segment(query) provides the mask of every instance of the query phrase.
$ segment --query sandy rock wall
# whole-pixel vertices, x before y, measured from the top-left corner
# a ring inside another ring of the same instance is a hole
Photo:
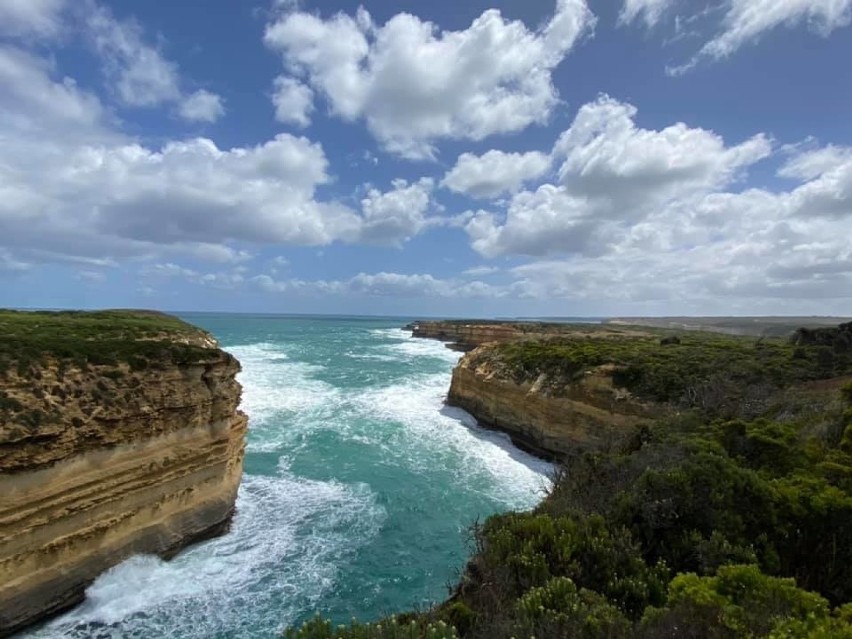
[[[529,381],[517,381],[490,355],[493,349],[486,345],[466,354],[454,369],[447,403],[465,409],[482,424],[509,434],[518,446],[545,457],[558,458],[578,449],[599,447],[620,441],[637,427],[659,414],[660,407],[639,402],[622,389],[616,388],[612,382],[612,368],[604,366],[588,372],[579,382],[566,385],[554,385],[545,376]]]
[[[193,541],[224,532],[231,518],[242,471],[247,417],[238,410],[241,390],[235,378],[240,364],[231,355],[211,346],[209,357],[195,363],[132,371],[127,364],[79,369],[42,365],[34,377],[18,378],[12,370],[0,380],[6,401],[25,406],[27,419],[0,423],[0,636],[82,601],[86,587],[103,571],[135,553],[172,554]]]

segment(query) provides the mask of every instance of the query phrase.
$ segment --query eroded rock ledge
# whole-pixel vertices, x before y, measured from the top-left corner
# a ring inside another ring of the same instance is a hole
[[[451,349],[466,352],[487,343],[500,342],[508,342],[526,339],[542,339],[546,338],[580,336],[593,333],[598,337],[617,336],[623,337],[640,336],[647,336],[646,332],[629,327],[613,326],[605,326],[598,324],[583,325],[558,323],[486,320],[425,320],[413,322],[405,327],[413,332],[411,336],[445,341]]]
[[[519,380],[500,358],[498,345],[483,345],[464,355],[454,370],[447,403],[464,409],[476,418],[480,424],[507,433],[517,446],[545,458],[558,459],[578,450],[605,446],[617,443],[634,431],[637,426],[650,422],[661,413],[661,406],[640,401],[613,383],[614,366],[608,365],[596,367],[588,371],[577,381],[567,384],[543,373],[533,380]]]
[[[150,553],[168,557],[192,542],[223,532],[231,519],[242,470],[247,417],[237,409],[242,391],[235,377],[240,368],[236,359],[218,348],[208,334],[169,322],[165,332],[131,329],[115,333],[114,315],[96,356],[87,361],[85,344],[70,355],[47,339],[44,353],[20,350],[0,363],[0,593],[0,637],[81,602],[86,588],[100,573],[133,554]],[[6,314],[0,313],[0,328],[14,331],[22,316],[2,326]],[[20,333],[16,346],[34,335]],[[107,346],[116,339],[115,354]],[[126,348],[146,340],[140,348]]]

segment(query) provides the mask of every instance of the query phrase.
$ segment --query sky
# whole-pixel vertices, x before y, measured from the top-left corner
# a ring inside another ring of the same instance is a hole
[[[468,1],[308,0],[0,0],[0,306],[38,308],[157,308],[162,310],[427,316],[852,315],[852,0],[512,0]]]

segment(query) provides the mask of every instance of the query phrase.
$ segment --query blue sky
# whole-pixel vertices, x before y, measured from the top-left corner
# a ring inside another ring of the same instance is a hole
[[[123,0],[0,0],[0,305],[19,307],[151,307],[171,310],[436,315],[852,314],[852,0],[551,0],[487,2],[328,2],[265,0],[184,0],[170,3]]]

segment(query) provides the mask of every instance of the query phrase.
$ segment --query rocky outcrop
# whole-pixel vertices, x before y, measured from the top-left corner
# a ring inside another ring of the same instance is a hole
[[[486,323],[472,323],[453,321],[422,321],[410,324],[406,328],[412,330],[412,336],[421,338],[436,339],[447,342],[449,348],[465,352],[485,343],[509,341],[520,338],[524,335],[517,326],[512,324]]]
[[[235,378],[240,363],[207,339],[189,361],[121,362],[112,365],[78,366],[49,357],[25,369],[11,368],[0,374],[0,497],[0,636],[80,602],[88,585],[106,569],[135,553],[151,553],[168,557],[191,542],[224,532],[232,515],[242,470],[247,417],[237,409],[242,391]]]
[[[468,411],[483,425],[507,433],[518,446],[546,458],[561,458],[569,453],[616,443],[635,431],[636,427],[649,422],[662,413],[663,408],[655,404],[643,403],[613,384],[612,375],[615,369],[612,365],[596,367],[585,372],[580,379],[567,383],[540,375],[535,380],[520,380],[501,362],[497,345],[485,345],[466,354],[454,369],[447,402]]]
[[[526,339],[538,339],[586,334],[593,330],[599,337],[614,336],[646,336],[647,333],[621,327],[603,327],[597,324],[582,325],[561,323],[459,320],[450,320],[436,321],[419,321],[409,324],[406,328],[412,331],[412,337],[436,339],[448,342],[448,346],[455,350],[466,352],[486,343],[500,343]]]

